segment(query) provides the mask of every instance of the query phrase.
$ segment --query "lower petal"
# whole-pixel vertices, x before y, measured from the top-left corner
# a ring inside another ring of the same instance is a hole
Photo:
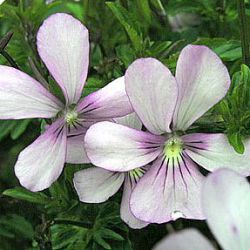
[[[250,140],[246,140],[244,144],[245,146],[245,150],[244,154],[238,154],[229,143],[227,137],[223,134],[212,134],[196,133],[183,136],[182,138],[187,148],[186,152],[195,162],[211,172],[219,168],[229,168],[237,172],[246,176],[250,175]]]
[[[57,180],[61,173],[65,162],[66,152],[66,130],[63,120],[59,120],[54,123],[40,136],[29,146],[22,151],[19,156],[15,166],[15,173],[20,182],[22,186],[32,191],[40,191],[45,189],[49,187],[53,182]]]
[[[131,181],[128,176],[127,176],[125,180],[124,186],[122,199],[120,211],[121,215],[121,219],[131,227],[131,228],[136,229],[140,229],[147,226],[149,223],[142,221],[136,218],[132,213],[130,209],[129,201],[130,199],[131,193],[136,183]]]
[[[106,200],[117,192],[121,186],[124,180],[124,173],[119,173],[113,172],[100,168],[95,167],[82,170],[75,173],[73,182],[79,198],[83,202],[94,203],[98,203],[106,201]]]
[[[157,159],[149,170],[140,180],[132,193],[130,202],[132,213],[139,219],[152,223],[163,223],[175,220],[181,217],[191,219],[204,219],[201,208],[200,199],[201,185],[204,178],[198,170],[196,165],[190,159],[183,157],[178,160],[169,160],[162,158]]]

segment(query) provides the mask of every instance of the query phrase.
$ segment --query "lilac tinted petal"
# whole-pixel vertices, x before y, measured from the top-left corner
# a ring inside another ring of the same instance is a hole
[[[204,178],[198,170],[196,165],[188,158],[183,158],[184,161],[180,159],[178,164],[176,159],[174,163],[174,167],[172,162],[158,158],[153,164],[149,170],[139,181],[132,193],[130,203],[132,213],[139,219],[153,223],[163,223],[177,219],[181,217],[191,219],[204,219],[201,208],[200,199],[200,195],[201,185]]]
[[[139,59],[130,65],[125,75],[125,80],[126,90],[132,105],[135,111],[149,131],[156,134],[161,134],[165,132],[171,132],[169,127],[172,120],[173,112],[176,104],[177,94],[177,85],[175,79],[167,67],[157,60],[152,58],[145,58],[143,59]]]
[[[133,128],[139,130],[143,129],[142,128],[142,123],[136,113],[132,113],[122,117],[112,119],[117,123],[131,128]]]
[[[126,176],[123,190],[123,194],[122,199],[120,211],[121,215],[121,219],[131,227],[131,228],[138,229],[145,227],[149,224],[147,223],[137,219],[132,213],[130,209],[129,202],[131,194],[132,191],[135,185],[135,182],[130,181],[128,176]]]
[[[215,250],[215,249],[212,245],[200,232],[195,229],[187,229],[171,234],[160,241],[153,249],[154,250]]]
[[[97,166],[113,171],[126,171],[143,166],[155,159],[161,151],[160,145],[165,139],[164,137],[156,136],[146,132],[138,131],[134,129],[126,127],[125,126],[110,122],[100,122],[91,126],[87,132],[85,138],[85,147],[88,156],[92,163]]]
[[[66,162],[69,163],[77,164],[82,163],[90,163],[90,160],[89,160],[84,147],[84,140],[85,134],[80,134],[82,135],[67,137],[67,149]]]
[[[36,117],[47,118],[55,117],[62,107],[61,102],[47,91],[40,83],[26,74],[14,68],[6,66],[0,66],[0,119],[13,119],[34,118]]]
[[[247,180],[232,170],[226,169],[220,169],[209,175],[206,179],[202,192],[202,204],[205,215],[207,219],[208,225],[222,247],[223,249],[232,250],[236,250],[241,249],[245,250],[249,249],[250,243],[250,213],[249,209],[250,199],[250,186]]]
[[[124,81],[124,77],[120,77],[113,81],[103,88],[89,95],[81,100],[78,106],[77,111],[83,114],[86,118],[91,119],[99,119],[119,117],[124,116],[134,111],[133,110],[126,93],[125,88]]]
[[[200,117],[214,105],[225,96],[230,84],[230,77],[227,69],[218,56],[206,46],[188,45],[182,50],[177,63],[176,76],[179,92],[177,104],[174,117],[174,128],[178,130],[185,130],[195,121]]]
[[[49,187],[60,175],[63,169],[66,153],[66,129],[64,126],[64,120],[59,120],[54,123],[40,136],[30,145],[21,152],[16,163],[15,168],[15,173],[20,182],[22,186],[32,191],[40,191]]]
[[[81,24],[82,23],[70,15],[62,13],[58,13],[50,16],[49,18],[45,20],[43,24],[40,28],[37,35],[37,45],[39,54],[54,78],[60,86],[65,96],[67,102],[71,103],[75,103],[79,100],[87,75],[89,60],[89,43],[88,30]]]
[[[249,139],[244,142],[245,146],[245,154],[238,154],[229,143],[225,135],[223,134],[210,134],[196,133],[183,136],[182,138],[185,144],[188,149],[186,150],[188,154],[193,160],[206,169],[210,171],[213,171],[219,168],[230,168],[246,176],[250,175],[250,141]]]
[[[103,202],[107,200],[118,191],[124,181],[124,173],[117,173],[106,170],[101,168],[93,167],[76,172],[74,176],[74,185],[80,200],[83,202],[94,203],[98,203]]]

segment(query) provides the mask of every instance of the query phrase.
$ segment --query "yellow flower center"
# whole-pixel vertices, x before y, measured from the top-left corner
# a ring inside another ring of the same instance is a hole
[[[181,139],[178,137],[174,136],[172,137],[166,141],[164,149],[164,153],[167,159],[168,158],[175,158],[179,157],[183,149],[183,143]]]
[[[74,125],[78,118],[78,113],[74,110],[70,110],[66,113],[65,117],[66,123],[70,126]]]

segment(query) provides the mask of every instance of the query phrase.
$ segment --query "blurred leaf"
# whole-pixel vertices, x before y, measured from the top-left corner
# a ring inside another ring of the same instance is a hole
[[[120,5],[119,3],[113,2],[106,2],[107,6],[108,6],[119,21],[125,29],[136,51],[142,51],[143,47],[143,43],[142,34],[138,32],[138,28],[137,30],[135,26],[136,21],[134,19],[125,8]]]
[[[9,189],[4,191],[3,194],[4,195],[17,199],[39,204],[46,204],[50,202],[50,198],[41,192],[32,192],[20,187],[15,187],[17,188]]]

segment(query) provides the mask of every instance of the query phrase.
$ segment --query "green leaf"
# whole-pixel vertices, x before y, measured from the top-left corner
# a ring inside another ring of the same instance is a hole
[[[233,134],[229,134],[228,137],[230,143],[234,148],[237,153],[242,154],[244,153],[244,145],[242,141],[241,135],[239,133],[235,133]]]
[[[112,249],[110,245],[102,238],[102,236],[97,233],[95,233],[93,237],[95,242],[97,243],[105,249],[110,250]]]
[[[138,31],[135,26],[135,22],[136,22],[132,16],[131,16],[127,10],[118,3],[114,2],[106,2],[107,5],[111,10],[115,16],[119,21],[125,29],[134,47],[137,52],[142,51],[143,47],[143,43],[142,34],[138,32]]]
[[[17,123],[14,127],[11,132],[11,138],[14,140],[18,139],[25,131],[27,127],[31,121],[30,119],[24,119],[26,120],[21,120],[17,122]]]
[[[123,241],[124,239],[123,237],[112,230],[111,230],[107,228],[103,228],[97,232],[100,233],[103,238],[111,239],[119,241]]]
[[[22,200],[27,201],[33,203],[42,204],[46,204],[50,202],[50,198],[44,194],[40,192],[35,192],[37,193],[32,192],[20,187],[15,187],[17,188],[9,189],[5,190],[2,194],[13,198]]]

